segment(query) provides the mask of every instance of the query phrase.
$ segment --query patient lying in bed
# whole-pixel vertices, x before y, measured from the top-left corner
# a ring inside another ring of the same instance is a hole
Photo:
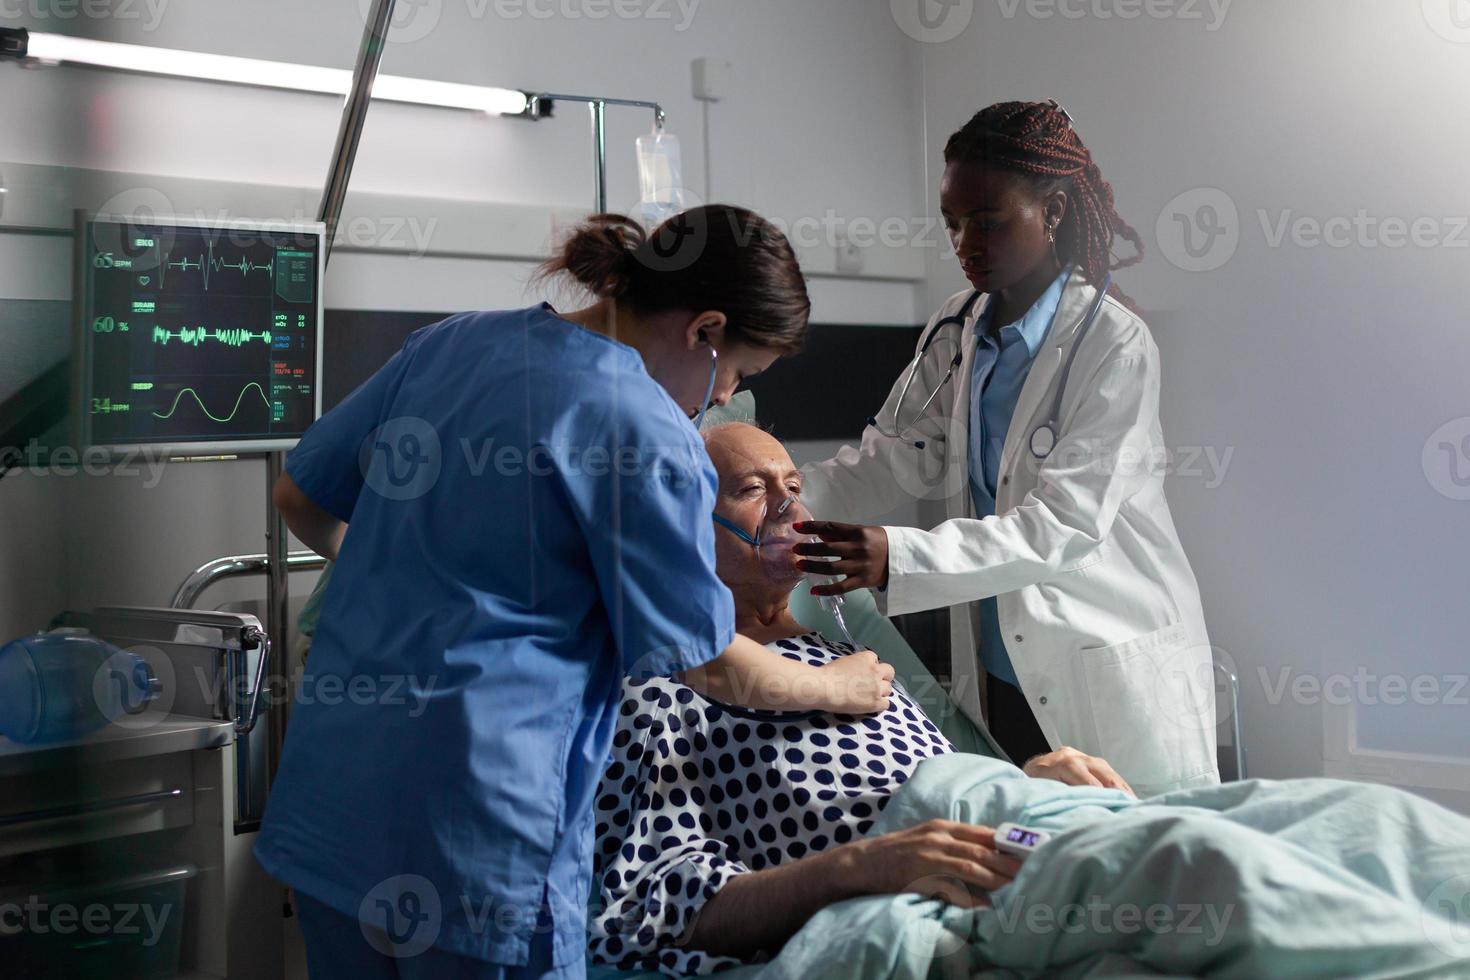
[[[1212,964],[1234,965],[1219,975],[1251,976],[1251,969],[1315,976],[1343,975],[1343,950],[1369,966],[1417,963],[1432,975],[1444,958],[1419,921],[1423,899],[1458,867],[1470,892],[1470,821],[1395,791],[1320,779],[1279,785],[1261,781],[1182,791],[1140,803],[1105,762],[1068,748],[1028,761],[1024,773],[1004,761],[959,754],[899,684],[886,711],[866,718],[810,712],[758,713],[713,702],[668,678],[626,683],[612,758],[598,794],[595,885],[601,891],[589,941],[593,961],[626,969],[658,969],[672,976],[703,974],[780,953],[784,974],[807,976],[863,976],[925,976],[939,955],[962,955],[964,971],[997,964],[1053,976],[1100,953],[1119,952],[1162,968],[1207,974]],[[774,582],[743,542],[718,535],[719,574],[735,595],[738,628],[779,655],[816,665],[854,653],[795,622],[786,604],[793,583]],[[764,495],[797,489],[799,477],[780,443],[751,426],[731,425],[711,431],[707,444],[721,479],[717,511],[746,526]],[[1039,899],[1051,908],[1099,894],[1116,903],[1210,906],[1194,935],[1174,927],[1166,937],[1141,931],[1017,927]],[[1417,820],[1420,836],[1460,838],[1414,858],[1414,872],[1378,874],[1391,863],[1361,852],[1368,837],[1386,847],[1383,820],[1395,829]],[[995,850],[992,827],[1005,819],[1038,825],[1058,835],[1023,865]],[[1245,912],[1241,883],[1274,870],[1273,913]],[[960,953],[911,941],[916,919],[940,923],[947,935],[969,936]],[[1286,912],[1296,913],[1290,961],[1271,959],[1271,930]],[[1308,926],[1343,922],[1357,912],[1373,918],[1344,924],[1351,940]]]

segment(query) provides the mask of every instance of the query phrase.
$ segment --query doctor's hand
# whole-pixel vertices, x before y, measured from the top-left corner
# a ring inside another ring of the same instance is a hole
[[[1070,746],[1064,746],[1058,750],[1033,757],[1024,763],[1023,772],[1029,777],[1052,779],[1068,785],[1088,785],[1120,789],[1136,797],[1134,790],[1104,759],[1088,755]]]
[[[796,563],[799,570],[816,575],[847,576],[840,581],[812,587],[811,594],[818,596],[837,596],[862,588],[885,588],[888,582],[888,539],[884,527],[846,524],[823,521],[804,521],[792,525],[797,533],[817,535],[822,541],[796,544],[793,551],[807,558],[836,558],[836,561],[807,560]]]

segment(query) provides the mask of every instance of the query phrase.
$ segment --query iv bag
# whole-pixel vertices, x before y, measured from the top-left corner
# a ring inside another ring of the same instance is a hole
[[[684,209],[684,197],[678,138],[662,131],[637,137],[636,146],[640,188],[640,216],[646,226],[651,228]]]

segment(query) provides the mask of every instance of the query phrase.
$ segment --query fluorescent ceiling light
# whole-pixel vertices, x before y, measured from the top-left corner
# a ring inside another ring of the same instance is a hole
[[[352,74],[349,70],[86,39],[54,34],[29,33],[25,55],[40,62],[77,64],[134,72],[346,96],[351,86]],[[371,96],[387,101],[438,106],[509,115],[525,113],[529,96],[519,90],[436,81],[389,75],[377,75]]]

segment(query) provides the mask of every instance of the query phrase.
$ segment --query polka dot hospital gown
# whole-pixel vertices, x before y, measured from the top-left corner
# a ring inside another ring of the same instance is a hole
[[[594,881],[601,887],[589,933],[593,962],[629,970],[655,969],[672,976],[702,975],[740,963],[736,960],[674,945],[702,906],[735,876],[788,862],[861,837],[892,794],[924,759],[955,749],[897,684],[886,713],[864,717],[814,712],[757,712],[711,701],[666,677],[641,682],[625,681],[611,761],[598,790]],[[853,651],[813,633],[767,645],[786,657],[819,666]]]

